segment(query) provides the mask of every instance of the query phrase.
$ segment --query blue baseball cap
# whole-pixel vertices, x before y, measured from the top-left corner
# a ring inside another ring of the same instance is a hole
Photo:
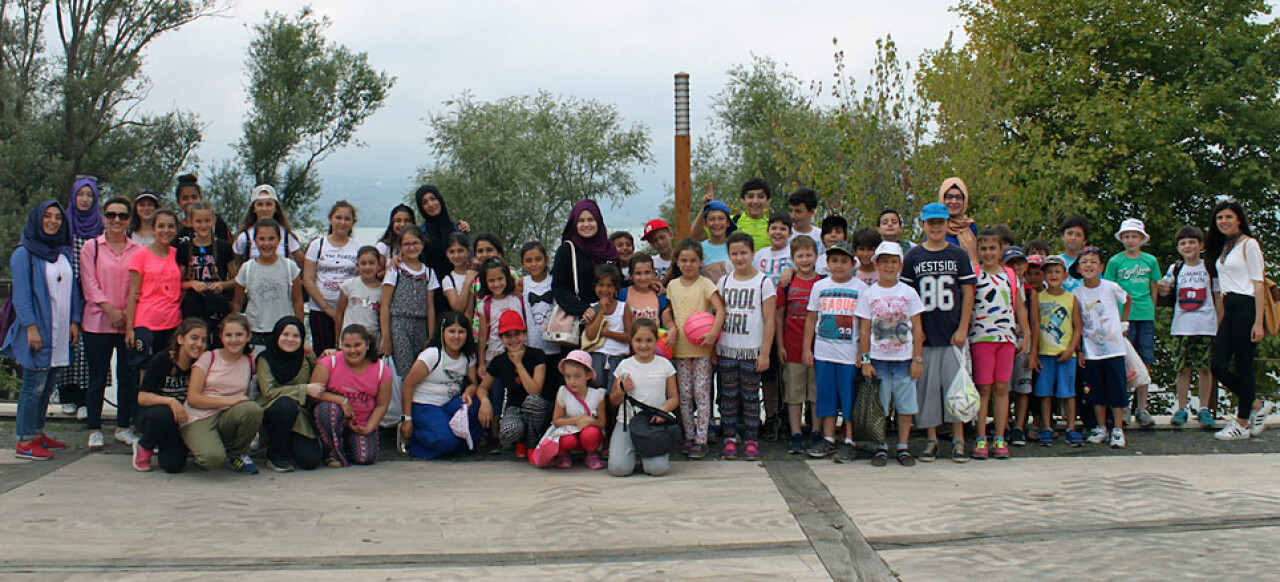
[[[922,210],[920,220],[923,222],[933,219],[950,219],[950,213],[945,204],[937,202],[925,204]]]
[[[724,202],[717,200],[713,200],[705,204],[702,215],[705,217],[710,211],[722,211],[728,216],[732,216],[729,206]]]

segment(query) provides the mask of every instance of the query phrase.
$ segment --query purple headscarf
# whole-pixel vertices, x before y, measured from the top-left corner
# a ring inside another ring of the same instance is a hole
[[[619,259],[615,244],[609,239],[606,227],[599,207],[593,200],[583,200],[574,205],[567,224],[562,234],[562,241],[571,241],[575,247],[588,255],[591,259],[593,266],[597,266],[607,262],[611,262],[616,265]],[[577,220],[583,211],[591,213],[598,225],[597,233],[592,238],[584,238],[578,233]]]
[[[68,220],[72,234],[83,239],[90,239],[95,238],[104,232],[103,221],[100,209],[100,193],[95,178],[82,176],[75,180],[71,189],[71,196],[68,206],[70,210]],[[85,186],[89,186],[93,194],[93,203],[90,210],[82,212],[78,208],[76,201],[78,191]]]

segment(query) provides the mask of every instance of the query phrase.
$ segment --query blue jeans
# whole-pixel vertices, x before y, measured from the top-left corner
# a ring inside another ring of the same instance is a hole
[[[592,352],[591,354],[593,365],[593,370],[596,382],[607,391],[612,389],[614,377],[614,372],[619,364],[627,357],[625,356],[606,355],[598,352]]]
[[[89,368],[89,382],[86,396],[87,420],[87,428],[94,430],[101,429],[101,415],[106,384],[110,370],[110,360],[114,349],[116,355],[117,407],[116,427],[121,428],[130,427],[138,408],[137,399],[137,375],[132,367],[128,366],[128,352],[125,347],[123,334],[104,334],[85,332],[82,336],[84,343],[84,350]]]
[[[50,398],[61,372],[66,367],[61,367],[38,370],[24,367],[17,414],[17,434],[20,441],[27,441],[42,434]]]

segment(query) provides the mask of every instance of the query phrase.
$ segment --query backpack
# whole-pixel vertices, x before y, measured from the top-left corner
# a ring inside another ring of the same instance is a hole
[[[16,321],[16,312],[13,303],[12,298],[7,298],[0,307],[0,343],[7,337],[9,330]]]
[[[1280,289],[1275,281],[1269,278],[1264,278],[1263,307],[1263,327],[1266,335],[1276,335],[1280,334]]]

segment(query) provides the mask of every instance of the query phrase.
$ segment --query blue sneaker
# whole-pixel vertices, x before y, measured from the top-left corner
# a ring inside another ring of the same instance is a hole
[[[230,459],[229,464],[233,469],[243,474],[250,475],[255,475],[259,473],[259,470],[257,466],[249,455],[245,454],[237,458]]]
[[[1084,440],[1082,434],[1074,429],[1066,431],[1066,442],[1072,447],[1081,447]]]
[[[1183,426],[1189,421],[1189,412],[1186,408],[1182,408],[1175,413],[1172,417],[1171,422],[1172,426]]]
[[[1211,429],[1215,428],[1215,418],[1208,408],[1201,408],[1197,413],[1197,419],[1203,429]]]
[[[1039,432],[1038,438],[1038,442],[1043,446],[1052,446],[1053,442],[1053,431],[1050,429],[1044,429]]]
[[[804,436],[799,433],[791,434],[788,450],[788,454],[802,454],[805,450]]]

